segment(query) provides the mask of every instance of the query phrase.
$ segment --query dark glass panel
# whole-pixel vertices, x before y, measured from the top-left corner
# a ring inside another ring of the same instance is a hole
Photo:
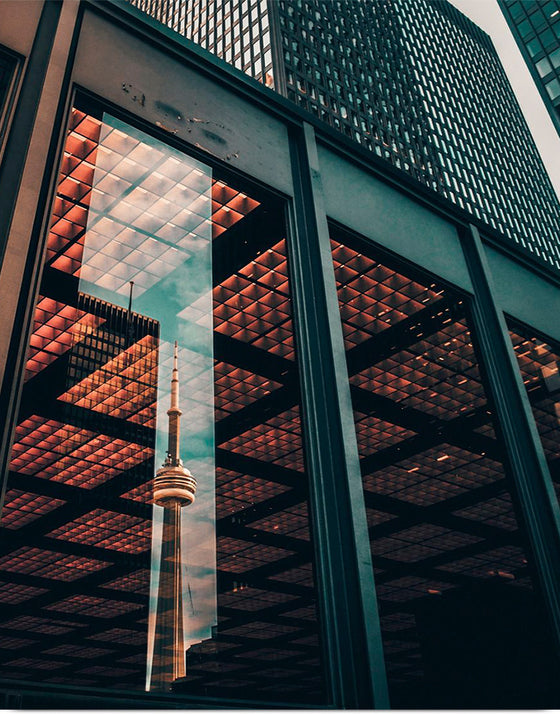
[[[557,495],[560,491],[560,347],[555,341],[537,334],[529,328],[508,320],[510,335],[518,361],[519,368],[524,382],[545,455],[554,481]]]
[[[557,700],[555,662],[533,581],[530,557],[508,481],[503,450],[476,353],[466,300],[448,287],[410,268],[397,267],[365,242],[332,229],[332,249],[354,415],[392,706],[410,708],[483,708],[549,706]]]
[[[17,62],[14,56],[4,51],[0,46],[0,142],[5,128],[3,120],[4,116],[4,112],[6,107],[10,92],[10,86],[11,86]]]

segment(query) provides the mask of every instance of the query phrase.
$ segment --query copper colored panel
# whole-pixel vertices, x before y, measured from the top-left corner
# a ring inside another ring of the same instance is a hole
[[[50,537],[66,541],[91,545],[105,549],[133,553],[140,553],[149,549],[151,534],[151,522],[135,516],[122,514],[100,509],[95,509],[83,516],[51,532]]]
[[[301,429],[299,417],[299,409],[294,408],[272,418],[240,435],[229,440],[220,446],[225,449],[266,461],[272,461],[276,464],[303,472],[303,453],[301,441]]]
[[[0,566],[7,572],[27,574],[44,578],[71,582],[107,567],[108,563],[99,560],[54,552],[29,546],[24,546],[0,558]]]
[[[5,497],[4,505],[2,510],[1,525],[6,528],[17,529],[22,527],[57,508],[65,503],[63,500],[30,493],[15,489],[9,489]]]

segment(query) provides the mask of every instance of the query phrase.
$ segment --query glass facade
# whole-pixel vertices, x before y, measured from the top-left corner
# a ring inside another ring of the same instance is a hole
[[[185,35],[187,29],[186,22],[186,3],[182,0],[168,0],[164,3],[159,0],[131,0],[131,4],[133,4],[141,10],[172,29],[181,34]]]
[[[162,2],[162,0],[128,0],[132,4],[172,29],[224,59],[232,65],[270,87],[274,87],[274,78],[271,33],[268,0],[218,0],[210,2],[206,0],[175,0]]]
[[[355,424],[391,702],[396,708],[498,708],[544,706],[556,696],[557,661],[535,586],[530,552],[515,512],[504,451],[473,340],[468,301],[444,285],[409,270],[399,271],[362,241],[332,229],[332,251]],[[545,667],[533,667],[544,652]]]
[[[231,71],[117,4],[85,2],[57,25],[48,2],[29,53],[53,46],[44,87],[37,89],[37,119],[7,140],[5,156],[29,144],[21,177],[2,165],[0,191],[21,180],[7,204],[14,218],[4,234],[0,281],[4,330],[0,330],[3,488],[0,517],[0,702],[6,708],[282,708],[381,709],[559,708],[560,520],[557,501],[560,337],[553,306],[560,279],[553,265],[520,264],[520,253],[477,230],[458,203],[430,201],[421,185],[395,181],[395,171],[314,123],[288,102],[263,102],[273,96]],[[436,170],[439,147],[427,129],[432,109],[418,92],[396,93],[387,128],[401,160]],[[162,124],[160,96],[177,104],[195,96],[199,120],[173,130]],[[396,44],[398,22],[383,45],[386,75],[409,72]],[[121,81],[127,75],[141,87],[146,101],[135,101]],[[377,19],[389,25],[396,2],[377,4]],[[407,138],[393,128],[409,114],[417,120]]]
[[[185,36],[221,57],[234,66],[270,87],[274,87],[270,21],[267,0],[226,0],[209,3],[204,0],[196,0],[187,4],[187,12]]]
[[[357,2],[350,0],[272,0],[245,0],[241,3],[222,2],[188,3],[187,22],[183,34],[249,74],[271,85],[270,74],[278,76],[274,88],[313,114],[446,198],[542,261],[560,268],[560,205],[490,38],[449,3],[424,0]],[[551,57],[538,51],[539,71],[546,79],[548,93],[560,103],[560,51],[553,53],[558,44],[559,0],[544,4],[515,2],[535,18],[546,13],[550,24],[546,36]],[[165,0],[159,0],[156,18],[169,11]],[[145,1],[138,6],[150,13]]]
[[[549,112],[560,134],[560,0],[537,1],[533,0],[499,0],[500,6],[509,24],[515,38],[525,58]]]
[[[430,187],[522,247],[552,265],[560,268],[560,248],[557,237],[560,229],[560,206],[490,38],[449,3],[424,0],[355,3],[350,0],[279,0],[280,18],[289,97],[421,182]]]
[[[538,334],[533,330],[509,320],[510,334],[516,355],[542,445],[554,482],[557,496],[560,492],[559,475],[560,435],[560,346],[549,338]]]
[[[334,3],[302,3],[281,0],[278,4],[286,74],[287,96],[334,127],[435,190],[444,179],[439,174],[436,146],[432,140],[428,119],[406,50],[401,41],[402,32],[393,5],[385,3],[350,3],[344,6]]]
[[[317,704],[324,699],[296,359],[282,202],[259,191],[250,191],[216,174],[211,168],[100,110],[82,105],[73,109],[65,146],[30,345],[3,512],[0,563],[1,638],[3,671],[8,678],[46,683],[195,694]],[[169,436],[177,420],[169,391],[178,379],[180,434],[173,443]]]

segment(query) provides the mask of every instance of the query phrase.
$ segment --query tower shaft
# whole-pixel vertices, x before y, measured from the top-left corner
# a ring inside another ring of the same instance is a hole
[[[179,466],[181,462],[179,453],[180,435],[180,418],[182,413],[179,407],[179,389],[178,366],[178,351],[177,342],[175,342],[174,353],[174,359],[171,384],[171,402],[169,410],[167,412],[169,420],[168,437],[168,460],[171,466]]]
[[[174,499],[169,501],[164,508],[159,578],[157,601],[154,652],[151,688],[157,690],[169,690],[172,682],[186,674],[183,617],[183,591],[180,529],[181,507],[180,500]]]

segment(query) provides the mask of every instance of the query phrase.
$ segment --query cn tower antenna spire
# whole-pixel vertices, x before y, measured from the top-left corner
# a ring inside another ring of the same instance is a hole
[[[170,407],[167,412],[169,419],[167,460],[165,465],[180,466],[182,463],[179,453],[180,435],[180,419],[182,412],[179,407],[179,384],[178,361],[178,344],[175,340],[174,349],[173,366],[171,384],[171,402]]]

